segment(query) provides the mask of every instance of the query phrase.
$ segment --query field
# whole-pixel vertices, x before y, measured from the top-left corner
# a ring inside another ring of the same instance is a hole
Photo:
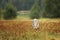
[[[29,14],[27,14],[21,13],[20,15],[20,11],[16,19],[12,20],[0,20],[0,40],[60,40],[60,19],[54,19],[42,18],[44,19],[40,18],[39,21],[39,25],[40,23],[39,28],[38,30],[37,28],[37,31],[34,29],[32,23],[33,25],[32,21],[33,23],[33,20],[29,18]]]
[[[19,21],[15,20],[6,20],[8,21],[4,20],[1,20],[0,23],[0,40],[55,40],[53,39],[58,40],[60,40],[60,19],[48,19],[44,20],[46,19],[41,19],[40,21],[39,19],[39,24],[40,24],[39,28],[36,32],[34,29],[32,25],[32,20],[17,20]]]

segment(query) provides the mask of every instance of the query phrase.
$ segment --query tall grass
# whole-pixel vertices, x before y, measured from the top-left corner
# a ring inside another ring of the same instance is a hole
[[[7,20],[9,21],[0,21],[0,40],[46,40],[46,38],[47,37],[48,38],[47,40],[56,39],[56,40],[60,40],[60,35],[59,37],[60,33],[59,29],[60,27],[60,20],[58,23],[57,21],[55,22],[56,21],[53,22],[49,20],[47,21],[40,21],[40,25],[38,30],[36,32],[33,28],[32,25],[32,21],[13,21],[9,20],[11,21]],[[56,28],[58,31],[59,32],[56,32]],[[46,35],[46,31],[47,32],[47,36]],[[52,31],[52,35],[51,33]],[[54,34],[55,33],[57,34]]]

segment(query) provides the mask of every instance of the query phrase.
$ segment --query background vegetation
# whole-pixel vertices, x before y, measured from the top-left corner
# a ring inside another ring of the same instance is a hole
[[[45,10],[43,14],[44,17],[53,18],[60,18],[60,10],[59,12],[60,8],[60,0],[46,0],[45,5]]]
[[[4,18],[5,19],[12,19],[16,18],[17,14],[16,9],[11,3],[8,3],[6,6],[4,16],[3,14]]]
[[[36,18],[60,18],[60,11],[59,10],[60,10],[60,1],[59,0],[52,0],[51,2],[50,0],[38,0],[38,2],[36,0],[14,0],[12,1],[12,0],[0,0],[0,8],[2,8],[3,10],[6,10],[5,13],[3,13],[4,19],[8,18],[9,19],[10,18],[10,19],[13,18],[12,16],[14,16],[17,17],[18,16],[17,13],[18,11],[28,11],[29,9],[30,12],[29,15],[30,15],[30,18],[35,18],[36,17]],[[7,4],[9,5],[8,7],[6,6]],[[11,5],[7,3],[11,3]],[[11,12],[12,10],[13,12]],[[22,14],[21,12],[20,14]],[[12,14],[11,16],[10,14]],[[8,9],[8,8],[10,8]],[[1,13],[0,13],[1,14]],[[25,14],[24,15],[25,15]],[[17,15],[17,16],[16,16]],[[9,17],[8,16],[9,16]]]
[[[39,0],[35,0],[35,2],[31,9],[30,16],[32,19],[37,18],[37,19],[40,18],[40,8],[39,3],[38,5]]]

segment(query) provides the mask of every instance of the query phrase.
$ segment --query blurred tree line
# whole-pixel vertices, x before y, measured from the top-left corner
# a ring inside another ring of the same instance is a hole
[[[32,19],[35,18],[42,18],[40,17],[45,18],[60,18],[60,0],[0,0],[0,20],[3,15],[4,20],[5,19],[11,19],[16,18],[17,14],[17,11],[24,10],[31,10],[30,15],[30,16]],[[2,12],[2,9],[4,9],[4,12]]]
[[[33,5],[35,0],[0,0],[0,7],[4,8],[7,2],[7,1],[11,3],[15,6],[16,6],[16,7],[18,11],[23,10],[30,10]],[[39,0],[39,4],[41,7],[40,3],[41,5],[41,0]]]
[[[34,5],[31,12],[32,13],[31,16],[32,14],[31,18],[35,17],[36,19],[37,17],[39,18],[43,17],[41,18],[60,18],[60,0],[43,0],[40,2],[42,2],[40,7],[37,7],[40,5],[37,4],[37,6],[34,2],[35,7]],[[39,3],[39,0],[38,1],[38,2],[36,1],[38,0],[35,0],[37,3]],[[39,9],[40,8],[40,12],[38,11]],[[37,16],[39,16],[39,15],[40,13],[40,17]]]
[[[4,9],[4,13],[0,13],[0,14],[3,14],[3,17],[4,19],[13,19],[13,18],[16,18],[17,14],[16,12],[19,10],[20,11],[20,10],[30,10],[34,4],[35,0],[0,0],[0,8]],[[15,8],[15,7],[17,7]],[[17,8],[17,10],[16,9]],[[40,3],[40,2],[39,2]],[[40,4],[39,4],[40,5]],[[38,10],[37,11],[38,11]],[[1,17],[2,17],[2,16]],[[37,17],[38,17],[38,16]]]

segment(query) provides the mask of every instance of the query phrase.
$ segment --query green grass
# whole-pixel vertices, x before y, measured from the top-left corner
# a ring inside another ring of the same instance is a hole
[[[25,14],[19,14],[16,19],[13,20],[31,20],[28,14],[27,15]]]
[[[25,14],[20,13],[16,16],[18,17],[15,19],[13,20],[32,20],[29,15],[30,14]],[[39,20],[52,20],[50,19],[54,20],[58,20],[56,19],[60,20],[60,18],[39,18]]]

